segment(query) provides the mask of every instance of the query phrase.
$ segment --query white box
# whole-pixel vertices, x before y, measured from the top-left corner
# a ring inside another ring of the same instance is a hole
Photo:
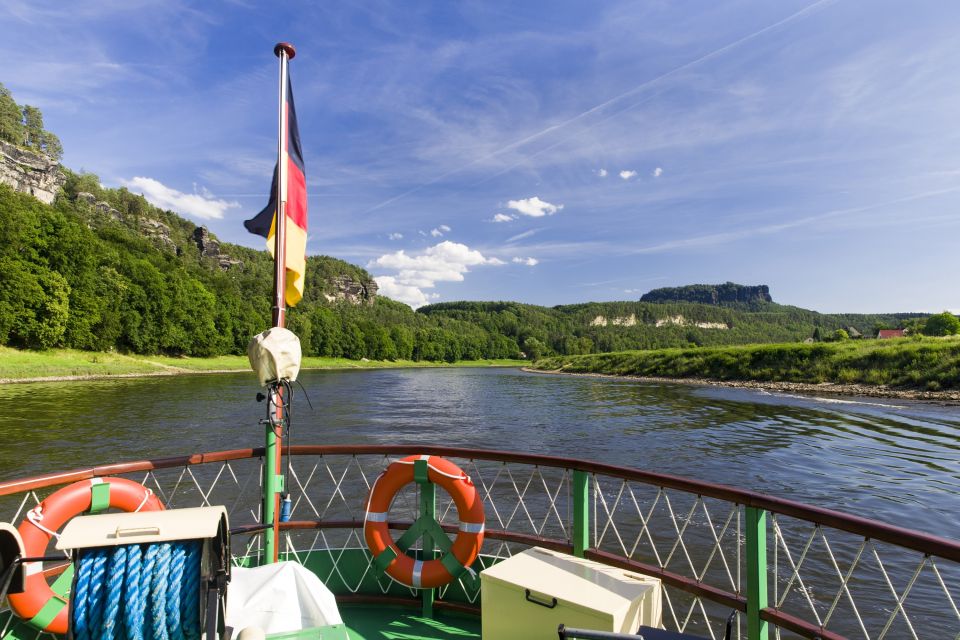
[[[661,591],[659,579],[537,547],[532,547],[481,572],[482,640],[556,640],[559,623],[570,627],[622,633],[635,633],[640,625],[661,626]]]

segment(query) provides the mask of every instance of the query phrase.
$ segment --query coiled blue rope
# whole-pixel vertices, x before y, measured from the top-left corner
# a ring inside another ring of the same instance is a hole
[[[201,544],[198,540],[92,549],[84,553],[78,564],[76,583],[71,605],[74,640],[200,640],[200,580]]]

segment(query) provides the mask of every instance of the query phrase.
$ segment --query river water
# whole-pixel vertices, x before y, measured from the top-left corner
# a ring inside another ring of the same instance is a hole
[[[454,368],[303,372],[300,379],[315,408],[311,410],[297,389],[293,437],[296,444],[386,444],[419,443],[512,450],[601,461],[741,487],[868,517],[954,539],[960,536],[960,408],[914,402],[850,398],[817,398],[742,389],[649,383],[615,379],[532,374],[513,369]],[[6,446],[0,448],[0,480],[113,462],[261,446],[263,405],[256,402],[257,385],[252,373],[229,374],[0,386],[0,409]],[[922,638],[955,637],[960,623],[949,611],[941,588],[930,583],[917,586],[911,597],[912,618],[923,623]],[[870,587],[858,587],[858,605],[881,623],[890,613],[890,594],[876,574]],[[845,616],[831,625],[850,637],[863,637],[851,618]],[[943,566],[943,576],[955,594],[960,578],[956,566]],[[810,587],[829,583],[831,571],[812,570]],[[825,611],[831,591],[824,589],[827,598],[818,605]],[[899,590],[906,577],[895,577]]]
[[[849,398],[815,398],[728,388],[644,383],[637,381],[531,374],[512,369],[455,368],[304,372],[300,379],[316,410],[310,411],[298,389],[294,436],[297,444],[390,443],[425,443],[522,451],[597,460],[742,487],[869,517],[955,539],[960,535],[960,409],[913,402]],[[0,480],[102,463],[262,445],[262,406],[255,401],[257,386],[251,373],[0,386],[0,409],[7,446],[0,449]]]

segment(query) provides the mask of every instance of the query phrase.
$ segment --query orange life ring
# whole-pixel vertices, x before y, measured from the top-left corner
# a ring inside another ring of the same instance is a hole
[[[18,528],[23,544],[26,557],[39,557],[44,555],[51,539],[68,520],[95,507],[110,507],[129,512],[163,510],[164,506],[151,490],[138,483],[121,478],[109,477],[80,481],[60,489],[49,496],[29,512]],[[24,565],[26,574],[23,593],[9,595],[10,607],[16,614],[35,627],[47,632],[61,635],[67,633],[69,616],[68,600],[56,594],[48,584],[44,575],[42,562],[31,562]],[[94,491],[102,493],[94,500]],[[94,488],[107,485],[107,490]]]
[[[470,479],[458,466],[440,457],[413,455],[391,463],[375,482],[370,493],[364,523],[364,538],[378,565],[389,562],[384,569],[388,575],[402,584],[418,588],[433,588],[447,584],[469,569],[479,554],[484,535],[484,516],[482,500]],[[393,500],[401,488],[415,480],[414,465],[419,459],[427,462],[427,479],[447,491],[453,499],[460,522],[458,533],[448,552],[438,559],[423,561],[410,557],[399,548],[390,535],[387,520],[387,515]]]

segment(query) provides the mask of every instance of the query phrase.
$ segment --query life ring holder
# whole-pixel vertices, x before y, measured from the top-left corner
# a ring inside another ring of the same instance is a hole
[[[439,456],[413,455],[391,463],[374,483],[368,498],[364,522],[364,536],[376,568],[403,585],[416,588],[436,588],[449,583],[466,573],[474,575],[471,566],[479,554],[484,535],[484,516],[482,500],[470,478],[455,464]],[[431,514],[424,514],[395,542],[390,535],[387,517],[391,504],[400,490],[411,482],[432,483],[442,487],[453,499],[460,523],[456,537],[452,543]],[[444,554],[439,558],[425,561],[413,558],[405,552],[420,536],[428,533]]]
[[[151,490],[136,482],[121,478],[107,477],[80,481],[59,489],[30,510],[17,530],[25,557],[42,557],[53,537],[59,538],[58,530],[70,519],[85,512],[98,512],[111,507],[129,512],[164,510],[164,506]],[[44,577],[42,561],[24,562],[23,593],[9,593],[10,608],[30,625],[45,632],[62,635],[67,634],[69,617],[69,600],[55,593]]]

